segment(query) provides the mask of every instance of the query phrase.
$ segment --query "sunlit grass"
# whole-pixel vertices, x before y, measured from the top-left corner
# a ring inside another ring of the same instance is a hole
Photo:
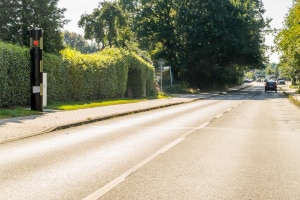
[[[85,102],[87,101],[73,102],[57,102],[51,103],[46,107],[47,109],[64,110],[75,110],[88,108],[92,108],[96,107],[113,105],[124,104],[134,103],[146,100],[144,99],[119,99],[117,100],[111,100],[95,101]]]
[[[291,95],[288,96],[290,100],[291,101],[296,105],[300,107],[300,101],[298,101]]]
[[[159,99],[161,99],[171,97],[170,95],[163,93],[159,93],[161,94],[158,94],[156,98]]]
[[[289,87],[292,89],[298,89],[299,86],[297,85],[290,85]]]
[[[160,99],[169,97],[168,95],[164,94],[158,94],[160,95],[145,98],[137,99],[109,99],[103,100],[87,101],[65,102],[48,102],[48,103],[47,107],[43,108],[44,110],[48,109],[53,110],[76,110],[80,109],[93,108],[103,106],[105,106],[123,104],[127,104],[139,102],[144,101],[151,99]],[[15,107],[17,108],[0,108],[0,119],[19,117],[24,116],[28,116],[36,114],[39,114],[39,112],[20,107]]]

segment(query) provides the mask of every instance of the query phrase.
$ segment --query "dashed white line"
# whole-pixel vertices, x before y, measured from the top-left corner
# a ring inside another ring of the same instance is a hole
[[[84,200],[94,200],[98,199],[105,194],[122,182],[131,174],[138,170],[138,169],[142,167],[148,163],[156,157],[161,154],[164,153],[172,148],[181,142],[185,139],[185,137],[194,132],[205,127],[210,123],[208,122],[206,122],[206,123],[190,131],[181,137],[173,141],[160,149],[156,152],[140,162],[136,165],[127,171],[122,174],[118,177],[114,179],[104,186],[88,196],[83,199]]]
[[[214,118],[219,118],[224,114],[222,113],[218,115]]]
[[[230,112],[233,108],[230,108],[226,110],[226,112]]]

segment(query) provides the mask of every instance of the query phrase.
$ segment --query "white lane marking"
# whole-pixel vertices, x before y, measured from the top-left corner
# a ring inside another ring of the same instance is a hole
[[[83,199],[84,200],[94,200],[98,199],[105,194],[122,182],[130,175],[135,172],[140,168],[147,164],[148,163],[156,157],[161,154],[164,153],[172,148],[181,142],[190,134],[205,127],[210,123],[206,121],[206,123],[200,126],[195,129],[190,131],[182,136],[183,137],[178,138],[160,149],[156,152],[140,162],[136,165],[116,178],[111,181],[107,184],[101,188],[92,193],[88,196]]]
[[[228,112],[232,111],[233,108],[230,108],[225,111]]]
[[[245,100],[243,101],[238,103],[233,106],[225,111],[225,112],[220,114],[215,117],[215,119],[217,119],[224,115],[226,112],[230,112],[231,111],[235,108],[242,104],[242,102],[243,104]]]
[[[219,118],[224,115],[223,114],[223,113],[222,113],[218,115],[214,118]]]
[[[207,122],[197,128],[198,130],[203,128],[207,126],[210,122]]]

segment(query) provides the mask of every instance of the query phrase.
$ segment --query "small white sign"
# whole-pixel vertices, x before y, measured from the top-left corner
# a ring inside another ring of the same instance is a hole
[[[33,86],[32,91],[34,93],[40,93],[40,86]]]

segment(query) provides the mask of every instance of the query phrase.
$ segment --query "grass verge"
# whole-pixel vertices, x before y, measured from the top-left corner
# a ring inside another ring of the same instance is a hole
[[[15,108],[10,108],[8,109],[4,108],[0,108],[0,119],[10,118],[26,116],[34,115],[40,113],[36,111],[33,111],[26,109],[22,107],[17,107]]]
[[[170,96],[164,94],[160,94],[152,97],[148,97],[144,99],[112,99],[89,101],[64,102],[50,102],[47,107],[43,108],[45,109],[56,110],[74,110],[104,106],[114,105],[121,104],[127,104],[134,103],[151,99],[157,99],[166,98]],[[19,117],[32,115],[39,114],[39,112],[20,107],[15,107],[17,108],[10,108],[8,109],[4,108],[0,108],[0,119]]]
[[[292,95],[288,95],[288,97],[290,100],[292,102],[296,105],[300,107],[300,102],[295,99]]]
[[[46,108],[46,109],[61,110],[75,110],[88,108],[92,108],[96,107],[113,105],[122,104],[134,103],[146,100],[147,99],[112,99],[114,100],[109,100],[93,101],[85,102],[87,101],[71,102],[54,102],[49,104]]]

